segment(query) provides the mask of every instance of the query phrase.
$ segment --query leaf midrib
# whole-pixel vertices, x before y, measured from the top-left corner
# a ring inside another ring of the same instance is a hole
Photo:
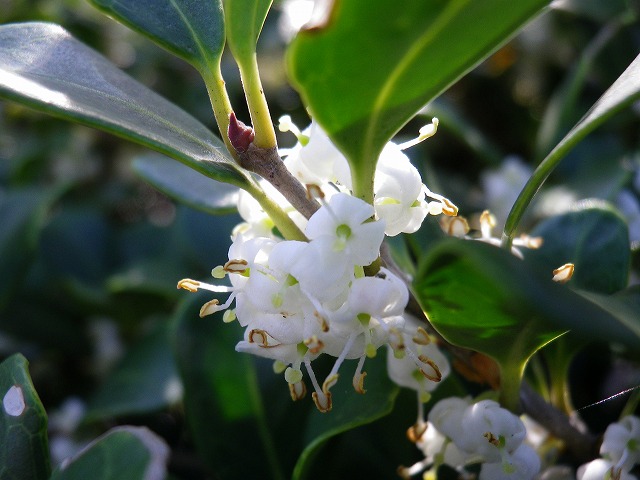
[[[431,25],[411,46],[403,57],[399,60],[382,87],[379,94],[373,103],[373,107],[369,122],[364,136],[365,140],[363,149],[362,160],[373,157],[372,147],[373,142],[379,121],[384,108],[385,103],[392,94],[395,87],[401,77],[421,51],[428,47],[432,43],[438,32],[445,28],[457,14],[461,8],[467,4],[471,0],[460,0],[457,2],[452,2],[435,20]]]

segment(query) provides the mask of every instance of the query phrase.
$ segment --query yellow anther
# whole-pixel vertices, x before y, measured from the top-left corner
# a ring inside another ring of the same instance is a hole
[[[444,205],[442,210],[445,215],[455,217],[458,213],[458,207],[449,200],[448,199],[443,197],[442,201]]]
[[[318,338],[316,335],[314,335],[304,340],[304,342],[303,342],[312,354],[316,354],[320,352],[324,347],[324,343],[320,340]]]
[[[543,237],[531,237],[523,233],[519,238],[521,245],[531,249],[536,249],[540,248],[543,244]]]
[[[242,274],[246,272],[248,264],[247,260],[239,259],[232,259],[225,263],[223,267],[224,271],[229,273],[233,273]]]
[[[442,375],[440,370],[436,363],[431,359],[425,355],[421,355],[417,358],[423,363],[424,363],[433,369],[434,374],[430,374],[426,372],[421,368],[418,369],[422,375],[429,380],[436,382],[440,382],[442,379]]]
[[[408,428],[406,433],[409,440],[413,443],[417,443],[422,437],[426,431],[428,426],[427,422],[422,421],[418,421],[417,423]]]
[[[321,331],[325,333],[329,331],[329,325],[325,317],[321,315],[318,311],[314,311],[314,315],[320,324]]]
[[[308,199],[324,199],[325,195],[320,186],[316,184],[307,184],[305,185],[307,194],[306,195]]]
[[[291,398],[294,402],[300,400],[306,396],[307,391],[305,383],[301,381],[294,384],[288,384]]]
[[[268,334],[264,330],[258,329],[254,329],[249,332],[248,339],[249,343],[258,343],[262,347],[269,347],[268,340]],[[256,342],[256,337],[258,337]]]
[[[500,442],[498,438],[491,432],[487,432],[483,434],[483,437],[486,438],[489,443],[497,447],[501,446],[500,445]]]
[[[414,343],[415,343],[419,345],[428,345],[431,343],[431,339],[426,331],[423,327],[418,327],[416,334],[412,339]]]
[[[330,392],[323,394],[321,399],[317,392],[313,392],[312,395],[313,400],[317,408],[321,413],[325,413],[329,412],[332,408],[332,396]]]
[[[364,394],[367,392],[364,388],[364,380],[367,374],[366,372],[363,372],[359,374],[361,375],[355,375],[353,378],[353,386],[355,391],[360,394]]]
[[[177,287],[179,289],[184,289],[190,292],[197,292],[200,285],[200,282],[190,279],[183,279],[178,282]]]
[[[213,299],[202,306],[200,310],[199,316],[202,318],[208,315],[215,313],[219,311],[218,304],[219,306],[219,302],[217,299]]]
[[[336,372],[335,374],[328,376],[323,383],[322,388],[323,392],[328,395],[330,388],[331,388],[337,383],[339,376]]]
[[[574,273],[575,267],[573,263],[568,263],[554,270],[553,271],[553,281],[560,283],[565,283],[569,281],[572,277]]]
[[[466,218],[459,216],[445,216],[441,217],[440,224],[442,230],[450,236],[453,236],[459,238],[463,237],[469,232],[470,228]]]

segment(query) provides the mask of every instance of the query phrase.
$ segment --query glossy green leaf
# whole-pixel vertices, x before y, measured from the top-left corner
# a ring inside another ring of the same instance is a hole
[[[125,479],[138,480],[161,480],[166,478],[166,466],[170,451],[165,442],[157,435],[145,427],[122,426],[113,428],[97,439],[75,456],[65,462],[51,474],[50,480],[121,480]]]
[[[165,48],[202,70],[218,64],[224,48],[225,38],[224,17],[220,0],[89,0],[95,7],[124,24],[148,37]]]
[[[87,420],[102,419],[131,414],[139,414],[155,411],[174,404],[181,399],[182,389],[170,348],[167,329],[163,326],[141,340],[130,348],[119,364],[100,386],[88,403],[88,410],[85,417]]]
[[[231,51],[236,59],[243,59],[250,58],[255,54],[257,41],[263,26],[266,17],[273,0],[223,0],[227,32],[227,38]]]
[[[553,282],[551,273],[526,260],[521,260],[504,250],[482,242],[452,239],[443,242],[426,257],[414,282],[415,294],[434,327],[451,343],[481,352],[495,359],[500,364],[501,370],[513,376],[521,374],[530,356],[547,343],[567,331],[584,338],[616,341],[636,349],[640,348],[640,341],[629,326],[616,320],[610,313],[574,292],[567,286]]]
[[[640,287],[637,285],[609,296],[592,292],[581,291],[579,293],[611,314],[619,324],[624,325],[633,335],[637,343],[640,339],[640,315],[637,313],[640,312]],[[639,351],[636,347],[635,353],[636,357]]]
[[[628,281],[630,265],[630,249],[628,228],[623,218],[606,203],[590,200],[579,204],[570,212],[552,217],[539,224],[530,234],[542,237],[544,242],[540,249],[523,251],[527,258],[550,272],[566,263],[574,263],[575,272],[568,285],[574,288],[609,294],[614,293],[626,287]]]
[[[367,373],[365,384],[366,394],[360,395],[354,392],[349,378],[345,375],[332,389],[333,401],[334,408],[329,413],[311,412],[305,432],[305,440],[306,446],[299,459],[294,470],[293,478],[297,480],[305,479],[313,468],[323,468],[315,462],[324,443],[332,437],[357,427],[374,421],[390,413],[393,407],[399,389],[388,377],[384,352],[380,351],[374,359],[368,359],[364,369]]]
[[[238,199],[238,189],[230,185],[213,181],[209,178],[166,157],[158,155],[148,155],[135,158],[132,165],[135,172],[144,180],[174,200],[199,210],[212,214],[224,214],[236,211]]]
[[[572,128],[539,165],[521,192],[513,206],[505,223],[503,240],[512,239],[515,232],[525,211],[533,198],[547,178],[565,156],[590,133],[617,113],[626,108],[640,98],[640,54],[599,99],[576,125]]]
[[[34,256],[40,231],[44,224],[47,212],[57,198],[60,192],[39,188],[28,188],[24,189],[15,189],[5,192],[0,198],[0,262],[0,312],[5,307],[10,297],[14,292],[27,272],[30,262]]]
[[[73,38],[62,27],[45,23],[25,23],[0,26],[0,97],[11,99],[48,113],[104,130],[156,150],[178,160],[208,177],[242,187],[252,182],[227,155],[225,145],[196,119],[125,74],[99,54]]]
[[[435,1],[407,0],[392,2],[385,0],[352,0],[336,2],[326,25],[300,32],[288,52],[288,67],[295,85],[301,93],[313,116],[350,160],[355,185],[363,184],[360,190],[370,189],[376,160],[384,145],[398,130],[424,106],[504,42],[547,4],[548,0],[439,0]]]
[[[267,414],[274,414],[262,403],[256,370],[250,356],[236,352],[234,346],[243,336],[237,324],[226,324],[222,322],[222,312],[203,318],[198,317],[201,304],[212,299],[210,294],[188,294],[191,298],[185,299],[175,316],[174,349],[176,360],[184,386],[184,404],[192,437],[201,458],[215,476],[224,479],[264,478],[285,479],[276,451],[275,432],[267,428]],[[282,392],[288,397],[289,392],[284,381],[278,377]],[[270,370],[264,374],[272,378],[276,375]],[[276,398],[271,398],[273,405],[277,405]],[[291,402],[290,398],[281,398],[285,401]]]
[[[48,478],[50,473],[50,466],[47,433],[47,418],[46,413],[35,390],[28,372],[28,361],[20,354],[15,354],[0,363],[0,396],[2,400],[2,409],[0,413],[0,477],[4,480],[44,480]]]

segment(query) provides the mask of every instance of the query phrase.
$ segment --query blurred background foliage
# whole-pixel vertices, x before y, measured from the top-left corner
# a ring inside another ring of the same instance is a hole
[[[288,477],[304,442],[299,426],[309,419],[311,403],[291,405],[285,385],[266,363],[234,354],[233,346],[241,335],[240,330],[198,319],[193,310],[201,301],[175,289],[176,281],[184,277],[207,278],[212,267],[225,261],[232,227],[240,220],[236,214],[214,217],[177,204],[135,177],[130,162],[145,150],[102,133],[63,122],[8,102],[0,102],[0,360],[19,350],[29,359],[34,384],[50,416],[52,459],[54,464],[109,427],[119,424],[147,425],[165,439],[172,449],[170,471],[173,479],[256,478],[260,463],[274,461],[253,444],[253,437],[270,433],[290,440],[289,451],[279,452],[284,477]],[[400,132],[409,138],[433,115],[442,121],[438,135],[409,152],[431,189],[452,198],[467,217],[489,207],[501,223],[530,171],[613,82],[640,51],[639,2],[632,0],[563,0],[458,83]],[[0,23],[43,20],[61,24],[76,37],[101,52],[128,73],[216,130],[205,88],[195,69],[96,11],[82,0],[0,0]],[[633,108],[604,125],[572,152],[550,179],[524,227],[531,228],[541,219],[567,210],[574,201],[598,197],[614,205],[628,220],[633,253],[632,283],[637,283],[640,270],[640,205],[639,108]],[[414,394],[400,391],[393,413],[374,423],[337,436],[324,447],[323,455],[331,459],[308,477],[379,476],[420,459],[403,433],[414,420]],[[613,360],[607,345],[592,345],[577,361],[573,377],[573,406],[580,407],[640,383],[640,374],[622,360]],[[282,58],[285,43],[279,30],[281,2],[277,2],[260,39],[259,56],[263,81],[274,119],[287,113],[303,128],[309,121],[296,93],[288,86]],[[237,117],[249,120],[236,68],[228,56],[222,66]],[[618,415],[622,400],[584,410],[583,415],[598,432]],[[261,392],[248,399],[237,381],[249,367]],[[261,426],[247,420],[247,411],[257,409],[255,396],[262,398],[269,420]],[[238,451],[219,439],[241,436],[246,450]],[[438,396],[452,395],[459,387],[453,379],[438,390]],[[293,145],[291,135],[281,137],[281,147]],[[432,220],[417,236],[436,230]],[[189,311],[194,322],[178,322]],[[214,390],[215,402],[205,396]]]

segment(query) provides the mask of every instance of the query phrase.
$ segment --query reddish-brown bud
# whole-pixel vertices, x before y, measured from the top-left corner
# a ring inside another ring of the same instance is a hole
[[[231,144],[238,153],[242,153],[246,152],[253,140],[255,135],[253,129],[237,119],[234,112],[229,115],[228,137]]]

